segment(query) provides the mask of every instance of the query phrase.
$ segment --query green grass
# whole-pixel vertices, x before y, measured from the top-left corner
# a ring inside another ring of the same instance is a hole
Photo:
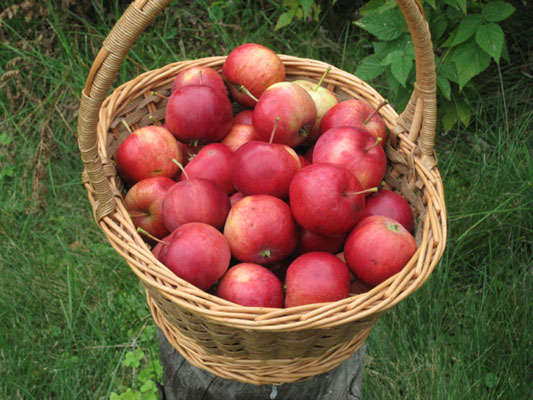
[[[55,3],[35,4],[31,15],[28,9],[2,21],[0,40],[0,241],[0,398],[48,399],[101,398],[141,387],[143,373],[159,363],[154,327],[139,281],[109,244],[93,220],[87,195],[80,182],[81,165],[75,132],[79,95],[93,59],[107,33],[128,2],[94,1],[61,10]],[[517,66],[502,65],[502,81],[495,67],[480,78],[480,99],[474,99],[476,114],[471,126],[437,135],[436,148],[445,188],[450,231],[446,253],[425,286],[380,318],[368,340],[364,390],[365,399],[498,399],[530,398],[531,362],[532,300],[533,177],[532,84]],[[213,23],[193,1],[165,10],[132,48],[115,82],[125,82],[142,72],[180,59],[225,54],[233,47],[247,41],[258,41],[281,53],[324,60],[352,72],[368,47],[348,18],[326,19],[319,24],[296,23],[278,33],[272,29],[281,11],[277,3],[263,3],[263,8],[253,12],[253,2],[235,1],[224,8],[224,25]],[[141,350],[137,366],[134,350]],[[518,59],[528,58],[526,48]]]

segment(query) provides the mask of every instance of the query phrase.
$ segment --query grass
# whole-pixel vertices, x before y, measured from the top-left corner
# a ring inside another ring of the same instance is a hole
[[[36,3],[28,9],[19,8],[10,20],[4,13],[0,34],[0,209],[0,398],[31,399],[109,398],[113,392],[139,391],[143,383],[160,378],[155,330],[140,284],[94,223],[85,190],[80,183],[81,164],[76,141],[76,121],[79,96],[94,56],[127,1],[93,1],[61,8],[53,2]],[[446,252],[427,284],[380,319],[368,340],[364,393],[365,399],[513,399],[530,398],[533,305],[532,300],[533,177],[532,84],[520,69],[531,55],[517,36],[511,39],[524,47],[517,65],[501,65],[501,80],[495,67],[480,78],[480,98],[472,100],[477,110],[469,128],[459,127],[447,134],[438,133],[436,147],[445,188],[450,230]],[[280,32],[272,32],[280,9],[277,3],[262,3],[263,7],[255,12],[252,2],[234,1],[224,8],[224,24],[217,24],[205,17],[206,2],[198,9],[193,1],[165,10],[132,48],[116,80],[123,83],[140,73],[176,60],[223,54],[244,41],[258,41],[282,53],[325,60],[352,73],[366,49],[364,40],[348,18],[308,25],[297,23]]]

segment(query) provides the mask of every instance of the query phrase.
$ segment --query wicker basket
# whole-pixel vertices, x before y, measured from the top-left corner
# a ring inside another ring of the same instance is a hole
[[[428,27],[419,4],[414,0],[397,0],[403,12],[412,35],[416,58],[416,84],[407,108],[400,116],[388,105],[379,110],[390,132],[386,147],[390,168],[385,179],[385,186],[401,192],[412,206],[417,220],[416,235],[418,250],[402,271],[368,292],[330,303],[316,304],[285,309],[250,308],[236,305],[200,290],[176,276],[157,260],[137,232],[124,206],[122,187],[112,161],[117,146],[127,135],[123,120],[135,129],[163,119],[166,100],[158,94],[168,95],[174,77],[182,70],[193,65],[210,66],[220,71],[225,60],[223,56],[174,63],[143,74],[117,88],[106,98],[121,63],[138,36],[171,0],[137,0],[132,3],[106,38],[89,73],[82,95],[78,124],[79,146],[85,169],[82,176],[93,210],[95,219],[116,251],[123,256],[146,289],[148,303],[156,323],[162,330],[171,344],[192,364],[224,378],[255,384],[278,384],[302,380],[330,370],[352,355],[366,339],[372,326],[382,314],[421,286],[437,264],[444,250],[446,239],[446,213],[442,183],[433,150],[436,118],[436,83],[433,51]],[[384,99],[369,85],[352,75],[333,67],[324,82],[342,99],[360,97],[376,108]],[[318,80],[329,65],[319,61],[279,55],[285,65],[288,79],[299,77]]]

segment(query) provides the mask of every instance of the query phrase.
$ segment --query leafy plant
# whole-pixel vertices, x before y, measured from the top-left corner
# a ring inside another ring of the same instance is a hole
[[[288,10],[279,15],[275,28],[276,31],[291,24],[295,19],[300,20],[307,20],[311,17],[315,22],[319,22],[319,18],[321,7],[314,0],[283,0],[281,5]]]
[[[110,400],[156,400],[159,398],[158,389],[156,382],[160,382],[162,375],[162,367],[159,358],[157,357],[158,353],[154,347],[155,325],[149,325],[142,331],[140,335],[136,336],[132,329],[129,333],[131,337],[134,336],[133,343],[139,345],[148,350],[151,356],[149,358],[142,349],[138,347],[126,353],[122,362],[123,367],[129,372],[130,368],[133,379],[132,387],[121,387],[120,393],[112,392],[110,396]]]
[[[502,58],[509,62],[504,32],[498,23],[508,18],[515,10],[511,4],[500,0],[485,2],[474,0],[424,0],[424,12],[430,28],[435,52],[440,119],[446,131],[459,121],[465,126],[469,124],[472,110],[468,98],[477,91],[472,79],[487,69],[492,61],[499,65]],[[394,0],[372,0],[358,10],[362,17],[353,23],[372,34],[377,39],[372,43],[373,53],[363,59],[355,72],[357,76],[366,81],[384,77],[390,89],[392,100],[398,109],[402,109],[408,101],[410,90],[415,79],[414,62],[415,58],[413,44],[404,17]]]

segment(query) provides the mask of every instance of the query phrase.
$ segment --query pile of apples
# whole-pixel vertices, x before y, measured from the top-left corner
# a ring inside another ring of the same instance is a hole
[[[135,130],[121,143],[115,155],[116,168],[127,188],[124,203],[134,224],[152,249],[153,255],[178,276],[203,290],[240,305],[264,307],[288,307],[339,300],[367,290],[400,271],[417,250],[412,234],[414,219],[410,206],[400,194],[379,188],[387,169],[387,160],[383,149],[387,136],[385,125],[377,112],[366,102],[354,99],[339,101],[334,93],[321,85],[328,68],[318,84],[307,80],[286,81],[284,64],[272,50],[255,43],[248,43],[233,49],[223,65],[222,74],[207,66],[190,67],[176,75],[166,109],[164,124],[156,124]],[[245,110],[234,113],[232,103],[244,106]]]

